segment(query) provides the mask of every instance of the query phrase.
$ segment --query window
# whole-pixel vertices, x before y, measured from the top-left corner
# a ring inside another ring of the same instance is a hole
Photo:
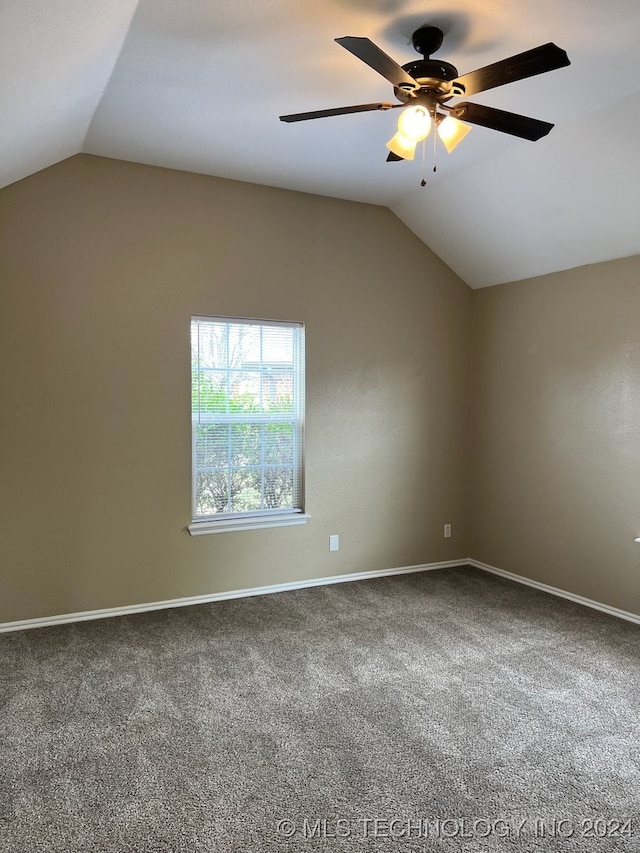
[[[303,510],[304,330],[303,324],[226,318],[193,317],[191,324],[193,500],[192,522],[188,530],[193,534],[268,527],[304,523],[308,517]]]

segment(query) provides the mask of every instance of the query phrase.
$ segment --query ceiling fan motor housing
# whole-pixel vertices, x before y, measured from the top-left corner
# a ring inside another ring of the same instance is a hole
[[[414,31],[412,38],[412,43],[416,51],[421,54],[424,58],[402,65],[403,70],[417,81],[420,87],[420,91],[401,86],[393,88],[398,99],[406,103],[416,100],[416,96],[427,96],[434,101],[443,102],[455,94],[452,90],[451,82],[458,77],[458,70],[451,64],[443,60],[431,59],[431,55],[439,49],[443,40],[443,31],[433,26],[426,26]]]
[[[426,89],[440,101],[446,100],[453,96],[451,81],[455,80],[458,76],[458,70],[451,64],[442,60],[422,59],[402,65],[403,70],[413,77],[422,89]],[[412,92],[396,86],[393,90],[399,99],[406,102],[412,99]]]

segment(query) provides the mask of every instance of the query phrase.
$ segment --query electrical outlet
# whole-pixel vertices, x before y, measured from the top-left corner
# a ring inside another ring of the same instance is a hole
[[[329,551],[339,551],[339,535],[335,534],[334,535],[330,535],[329,540]]]
[[[452,535],[452,525],[448,523],[449,524],[444,524],[444,538],[450,538]]]

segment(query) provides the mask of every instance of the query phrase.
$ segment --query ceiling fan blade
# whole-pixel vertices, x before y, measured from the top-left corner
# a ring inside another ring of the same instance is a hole
[[[457,84],[464,89],[463,94],[468,96],[512,82],[570,65],[570,61],[565,51],[558,47],[553,43],[548,43],[471,72],[460,77],[453,81],[454,88]]]
[[[550,123],[513,113],[473,103],[463,102],[450,108],[449,112],[453,117],[466,122],[509,134],[532,141],[536,141],[548,134],[554,125]]]
[[[404,69],[366,37],[347,37],[336,38],[335,41],[388,80],[396,87],[411,91],[420,87],[417,81],[407,73]]]
[[[403,161],[405,159],[391,151],[390,150],[386,159],[387,162]]]
[[[288,123],[338,115],[377,110],[385,110],[405,106],[404,104],[394,104],[383,102],[377,102],[375,103],[363,104],[301,113],[279,116],[280,120]]]

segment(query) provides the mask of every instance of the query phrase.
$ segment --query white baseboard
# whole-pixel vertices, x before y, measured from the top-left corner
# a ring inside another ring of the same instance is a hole
[[[489,565],[473,559],[468,559],[467,564],[479,569],[534,588],[608,614],[640,625],[640,616],[581,596],[507,571]]]
[[[52,626],[75,622],[114,617],[158,610],[282,592],[324,585],[356,581],[395,575],[421,572],[467,565],[469,560],[457,560],[432,563],[413,566],[347,574],[230,591],[155,602],[121,606],[117,607],[0,623],[0,633]]]
[[[175,599],[117,607],[0,623],[0,633],[52,626],[69,623],[121,616],[158,610],[282,592],[325,585],[364,580],[389,576],[465,566],[470,566],[572,601],[633,623],[640,624],[640,616],[495,567],[471,558],[458,560],[438,562],[405,567],[355,573],[289,582],[285,583]]]

